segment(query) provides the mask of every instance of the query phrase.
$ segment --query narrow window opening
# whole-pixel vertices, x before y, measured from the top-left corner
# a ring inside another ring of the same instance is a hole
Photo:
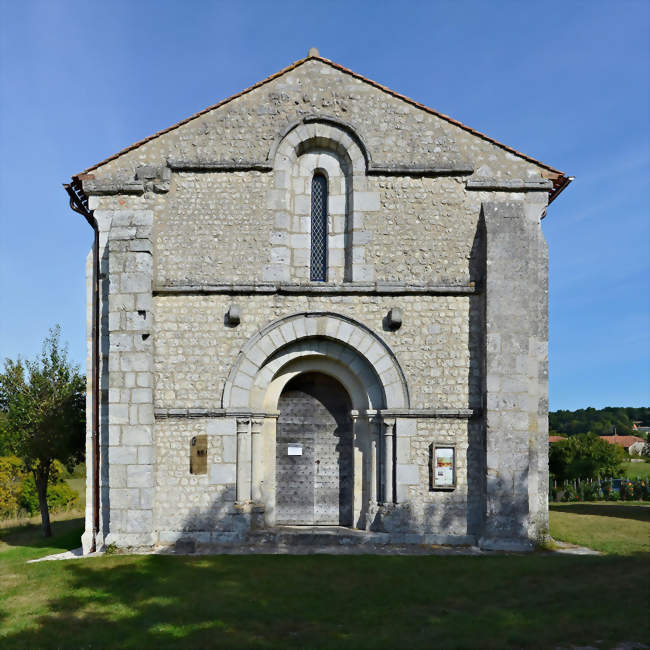
[[[327,281],[327,205],[328,201],[327,192],[327,181],[324,175],[320,173],[315,173],[312,180],[311,195],[311,244],[310,281]]]

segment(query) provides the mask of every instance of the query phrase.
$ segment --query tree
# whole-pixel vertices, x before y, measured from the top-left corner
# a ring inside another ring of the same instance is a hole
[[[2,447],[14,454],[23,461],[26,470],[32,473],[37,491],[44,535],[51,536],[51,530],[47,497],[47,488],[54,461],[58,460],[69,468],[83,458],[83,450],[85,423],[85,382],[77,366],[72,365],[67,356],[67,348],[60,343],[60,326],[50,329],[49,336],[45,339],[41,355],[32,361],[5,359],[4,372],[0,372],[0,409],[4,414],[2,421]]]
[[[611,444],[591,433],[573,435],[565,440],[554,443],[551,447],[549,453],[549,470],[560,480],[580,478],[589,478],[610,477],[615,475],[625,455],[623,448],[618,445]]]

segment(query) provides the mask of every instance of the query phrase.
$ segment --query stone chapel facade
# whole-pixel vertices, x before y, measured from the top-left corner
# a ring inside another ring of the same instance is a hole
[[[547,251],[540,223],[548,205],[571,180],[558,171],[311,52],[305,58],[248,89],[130,147],[75,176],[67,188],[73,206],[95,228],[96,240],[88,260],[88,499],[84,552],[111,544],[126,547],[178,544],[251,544],[298,526],[326,526],[329,533],[382,543],[478,544],[485,549],[525,549],[547,535]]]

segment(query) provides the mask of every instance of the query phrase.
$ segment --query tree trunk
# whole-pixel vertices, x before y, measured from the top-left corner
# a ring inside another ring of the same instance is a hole
[[[41,515],[43,532],[45,537],[51,537],[52,535],[48,504],[47,503],[47,487],[49,476],[49,469],[40,468],[34,472],[34,476],[39,502],[39,506]]]

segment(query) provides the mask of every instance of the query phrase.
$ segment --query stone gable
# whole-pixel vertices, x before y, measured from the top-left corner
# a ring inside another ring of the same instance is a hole
[[[159,167],[168,163],[262,163],[268,160],[279,133],[307,116],[331,117],[348,124],[359,136],[367,149],[372,164],[379,167],[419,166],[454,167],[470,165],[478,177],[508,180],[524,180],[541,179],[540,173],[549,169],[510,152],[495,144],[345,72],[318,58],[308,58],[289,71],[229,101],[93,170],[97,178],[110,177],[134,178],[136,168],[145,165]]]

